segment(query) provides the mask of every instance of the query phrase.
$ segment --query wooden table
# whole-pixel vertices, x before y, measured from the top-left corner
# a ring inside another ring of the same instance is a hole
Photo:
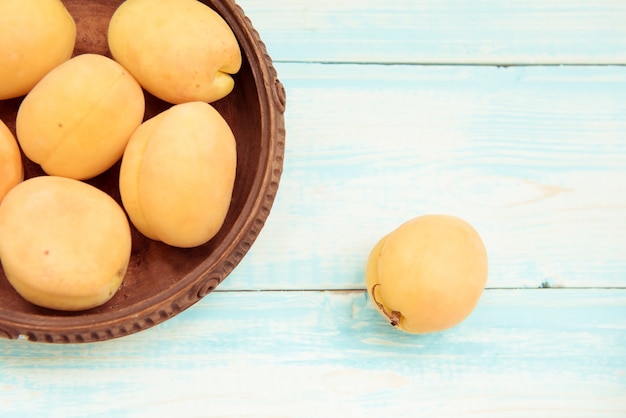
[[[122,338],[94,344],[62,345],[0,340],[0,416],[258,417],[626,417],[626,2],[619,0],[392,0],[265,0],[238,1],[262,36],[287,92],[287,145],[281,185],[271,215],[251,251],[218,289],[186,311],[156,327]],[[437,334],[418,336],[395,331],[374,309],[364,287],[365,261],[376,240],[404,221],[425,213],[449,213],[466,219],[482,234],[490,256],[490,274],[486,291],[472,315],[459,326]]]

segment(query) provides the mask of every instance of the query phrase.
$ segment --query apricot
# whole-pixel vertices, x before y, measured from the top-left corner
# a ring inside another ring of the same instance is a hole
[[[242,63],[241,51],[233,31],[219,14],[204,4],[196,0],[126,0],[115,11],[110,21],[108,31],[108,42],[113,58],[129,70],[146,90],[162,100],[175,104],[193,101],[213,102],[229,94],[235,86],[232,75],[238,72]]]
[[[397,328],[410,333],[429,333],[441,331],[459,324],[471,314],[479,300],[487,280],[488,272],[488,261],[486,249],[477,231],[466,221],[454,216],[433,214],[420,216],[405,223],[379,240],[371,252],[366,266],[366,283],[369,294],[377,310]]]
[[[24,175],[23,165],[19,148],[16,140],[12,133],[2,120],[0,120],[0,203],[11,188],[23,181]]]
[[[190,102],[173,106],[143,123],[133,134],[122,157],[119,183],[122,202],[131,221],[140,232],[149,238],[177,247],[194,247],[205,243],[215,236],[223,224],[231,201],[236,171],[237,157],[235,138],[228,124],[215,108],[205,102]]]
[[[17,138],[25,155],[31,160],[40,165],[47,174],[83,180],[91,178],[105,171],[120,159],[131,134],[140,124],[144,118],[145,102],[143,91],[138,83],[120,64],[105,56],[94,54],[83,54],[66,61],[48,73],[25,97],[18,110],[16,122]]]
[[[22,96],[29,92],[42,77],[55,67],[70,58],[74,49],[76,38],[76,25],[72,17],[60,0],[1,0],[0,5],[0,25],[2,36],[0,36],[0,100]]]
[[[33,304],[52,309],[74,311],[92,308],[107,302],[118,290],[126,273],[131,251],[131,230],[124,211],[116,201],[104,192],[86,183],[68,178],[52,176],[32,177],[17,185],[8,193],[0,206],[0,259],[8,280],[18,293]]]

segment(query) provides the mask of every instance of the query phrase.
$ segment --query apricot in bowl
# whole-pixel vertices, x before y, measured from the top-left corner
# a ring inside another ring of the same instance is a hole
[[[72,56],[76,39],[76,23],[61,0],[1,0],[0,5],[0,26],[2,33],[0,37],[0,100],[15,98],[27,94],[45,74]]]
[[[23,180],[24,174],[23,164],[21,154],[16,139],[4,122],[0,119],[0,203],[8,191]]]
[[[120,169],[120,191],[123,204],[134,226],[147,237],[177,247],[186,248],[198,246],[207,242],[218,233],[226,217],[231,201],[237,165],[236,141],[231,129],[220,113],[208,103],[196,101],[175,105],[143,123],[133,134],[124,153]]]
[[[47,174],[83,180],[95,177],[113,166],[122,155],[130,136],[143,120],[145,109],[145,99],[140,84],[118,63],[104,55],[88,53],[76,56],[56,67],[40,80],[21,102],[16,119],[16,135],[23,151],[28,158],[41,166]]]
[[[73,311],[90,309],[104,304],[118,291],[126,272],[131,252],[131,231],[125,213],[117,202],[107,194],[93,186],[77,180],[53,176],[39,176],[24,181],[12,188],[0,205],[0,260],[8,280],[19,294],[33,304],[50,309]]]
[[[232,77],[242,66],[242,57],[238,41],[228,23],[215,11],[201,2],[193,0],[127,0],[113,14],[108,29],[108,43],[113,57],[130,71],[144,88],[157,97],[174,104],[196,101],[214,102],[226,96],[233,90],[235,81]]]

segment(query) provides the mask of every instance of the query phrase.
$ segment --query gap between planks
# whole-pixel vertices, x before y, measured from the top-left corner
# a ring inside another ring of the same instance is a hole
[[[552,63],[540,63],[526,62],[522,61],[509,63],[496,61],[490,62],[468,62],[462,61],[456,62],[434,61],[359,61],[355,60],[337,61],[311,60],[300,60],[276,59],[272,61],[275,64],[324,65],[335,65],[339,66],[344,65],[373,66],[422,66],[445,67],[495,67],[499,68],[520,67],[626,67],[626,63],[605,63],[601,62],[595,63],[570,63],[566,62],[560,63],[556,62]]]

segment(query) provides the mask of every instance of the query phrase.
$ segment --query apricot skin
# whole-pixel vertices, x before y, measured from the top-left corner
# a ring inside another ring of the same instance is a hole
[[[132,136],[122,158],[119,183],[123,205],[136,228],[147,237],[177,247],[194,247],[205,243],[217,234],[225,219],[231,202],[236,170],[237,158],[235,138],[228,124],[212,106],[204,102],[190,102],[174,106],[143,123]]]
[[[70,58],[74,49],[76,38],[76,26],[74,20],[60,0],[1,0],[0,5],[0,26],[2,34],[0,38],[0,100],[22,96],[29,92],[44,75],[58,65]]]
[[[8,191],[23,180],[24,176],[24,170],[20,151],[16,140],[12,133],[2,120],[0,120],[0,203]]]
[[[486,249],[477,231],[467,222],[459,218],[447,215],[425,215],[410,220],[379,240],[370,253],[366,269],[366,283],[369,294],[377,310],[398,328],[406,332],[422,334],[442,331],[460,323],[468,317],[477,305],[487,280],[488,272],[488,261]]]
[[[104,172],[120,159],[131,134],[144,119],[145,101],[143,91],[135,79],[118,63],[107,57],[95,54],[83,54],[68,60],[51,71],[26,95],[19,108],[16,123],[17,138],[25,155],[31,160],[40,165],[47,174],[82,180],[91,178]]]
[[[28,179],[16,186],[8,193],[0,206],[0,259],[7,278],[16,291],[27,300],[36,305],[57,310],[77,311],[96,307],[108,301],[118,289],[125,275],[131,252],[131,235],[129,223],[121,206],[105,193],[96,188],[81,181],[55,176],[41,176]]]
[[[234,87],[234,80],[231,75],[238,72],[242,63],[242,58],[238,43],[231,29],[221,16],[206,5],[196,0],[127,0],[119,6],[112,17],[108,28],[108,43],[113,57],[130,71],[145,89],[160,99],[175,104],[193,101],[213,102],[229,94]]]

